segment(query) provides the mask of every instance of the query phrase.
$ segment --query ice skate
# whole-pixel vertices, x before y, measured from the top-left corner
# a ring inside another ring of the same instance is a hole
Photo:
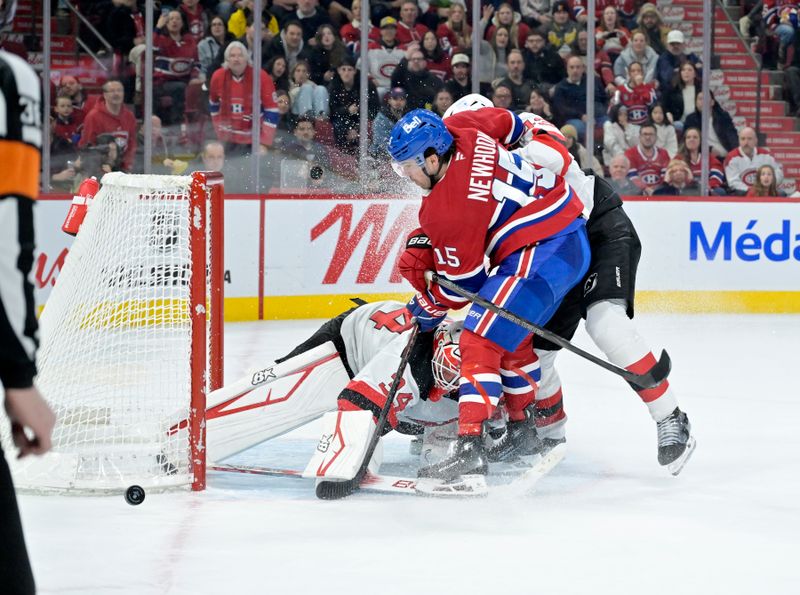
[[[503,436],[487,451],[487,458],[489,462],[508,462],[517,459],[521,456],[532,456],[540,453],[542,444],[538,437],[532,420],[510,421]]]
[[[447,457],[435,464],[420,468],[417,477],[438,479],[448,481],[455,479],[462,475],[469,475],[474,474],[485,475],[488,470],[488,463],[481,436],[459,436],[452,453]]]
[[[666,466],[673,475],[678,475],[683,468],[693,452],[695,445],[695,440],[691,433],[691,425],[686,414],[677,407],[668,417],[657,423],[658,441],[658,461],[662,466]]]
[[[544,456],[551,451],[557,446],[561,444],[565,444],[567,440],[563,437],[559,438],[542,438],[540,441],[540,449],[539,453]]]

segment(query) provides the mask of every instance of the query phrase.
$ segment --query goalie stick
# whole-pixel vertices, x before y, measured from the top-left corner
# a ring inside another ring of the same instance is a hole
[[[671,361],[667,352],[663,350],[657,363],[646,374],[637,374],[613,364],[582,349],[560,336],[537,325],[489,301],[477,294],[467,291],[448,279],[443,277],[432,271],[427,271],[425,275],[429,282],[435,282],[450,291],[476,304],[561,347],[623,378],[637,391],[652,388],[663,382],[669,375],[671,368]]]
[[[496,494],[506,496],[520,496],[531,493],[540,480],[545,476],[565,457],[566,444],[559,444],[529,466],[519,468],[514,472],[505,471],[497,477],[512,477],[512,481],[500,484],[472,484],[465,487],[461,484],[449,484],[440,480],[427,479],[422,482],[419,478],[366,473],[356,487],[361,490],[379,493],[415,495],[430,497],[451,498],[478,497]],[[209,466],[209,470],[252,475],[305,479],[299,470],[227,464]]]
[[[407,365],[419,331],[415,318],[411,320],[411,332],[407,343],[401,354],[400,362],[396,371],[384,404],[369,443],[361,466],[353,479],[344,481],[320,481],[316,487],[316,494],[318,498],[327,500],[340,499],[349,495],[358,488],[367,475],[367,469],[388,420],[388,416]]]

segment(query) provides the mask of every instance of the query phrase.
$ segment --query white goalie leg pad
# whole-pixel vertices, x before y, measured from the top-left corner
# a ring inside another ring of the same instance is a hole
[[[217,462],[241,451],[290,431],[336,409],[338,393],[347,385],[349,377],[333,344],[329,342],[278,364],[271,364],[251,371],[237,382],[210,393],[207,402],[206,420],[207,428],[207,459],[209,463]]]
[[[337,411],[325,413],[322,420],[323,432],[316,449],[303,473],[303,477],[330,480],[349,480],[354,478],[362,465],[369,442],[376,428],[371,411]],[[382,460],[382,445],[379,441],[368,467],[369,472],[377,473]]]

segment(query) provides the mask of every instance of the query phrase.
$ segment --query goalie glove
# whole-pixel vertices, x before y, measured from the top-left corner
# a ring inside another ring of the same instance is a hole
[[[440,304],[432,297],[430,292],[427,289],[423,292],[417,293],[406,306],[412,317],[416,317],[420,331],[425,332],[432,330],[444,320],[448,311],[447,307]]]
[[[409,281],[413,288],[419,292],[424,293],[427,289],[427,283],[424,275],[427,270],[435,270],[432,247],[430,239],[419,227],[409,235],[406,242],[406,249],[401,255],[398,262],[398,268],[402,276]]]

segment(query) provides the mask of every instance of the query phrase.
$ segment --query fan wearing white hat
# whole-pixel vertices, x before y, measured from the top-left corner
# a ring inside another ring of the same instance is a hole
[[[656,67],[656,78],[659,83],[659,87],[662,93],[667,91],[672,86],[672,82],[679,70],[681,65],[688,61],[695,65],[699,71],[702,67],[701,61],[695,53],[686,53],[686,40],[682,31],[678,30],[671,30],[667,36],[667,50],[660,55]]]

